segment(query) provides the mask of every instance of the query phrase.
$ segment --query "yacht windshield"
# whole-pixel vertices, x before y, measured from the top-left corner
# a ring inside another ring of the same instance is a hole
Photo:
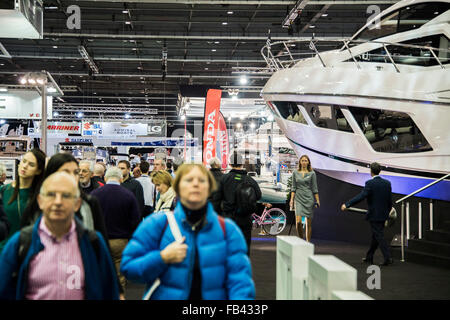
[[[418,28],[450,9],[450,3],[434,2],[429,2],[427,3],[417,4],[402,8],[397,11],[388,14],[382,17],[378,25],[374,23],[370,25],[358,34],[354,39],[364,41],[373,40],[397,33],[415,29]]]

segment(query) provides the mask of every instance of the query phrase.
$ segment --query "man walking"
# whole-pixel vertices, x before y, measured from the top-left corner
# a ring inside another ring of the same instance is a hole
[[[247,243],[248,255],[250,255],[251,232],[252,228],[251,214],[256,211],[256,202],[261,198],[262,194],[260,189],[256,181],[252,177],[248,176],[246,171],[243,167],[244,162],[242,156],[236,151],[231,155],[230,162],[232,170],[223,176],[219,184],[218,190],[213,196],[213,205],[216,212],[226,217],[233,219],[242,231]]]
[[[130,172],[131,167],[130,163],[126,160],[122,160],[118,162],[118,167],[122,172],[123,178],[123,182],[120,184],[128,190],[132,192],[135,196],[139,206],[139,211],[143,217],[145,212],[144,209],[144,204],[145,205],[142,185],[135,178],[131,177]]]
[[[133,233],[140,221],[140,214],[138,205],[135,197],[131,192],[120,185],[123,179],[121,170],[116,167],[111,167],[106,172],[105,177],[106,183],[104,187],[95,190],[90,194],[98,199],[103,213],[113,260],[116,267],[118,278],[124,290],[126,285],[126,278],[119,272],[122,253]]]
[[[117,278],[106,243],[100,233],[85,229],[82,223],[73,216],[80,207],[81,201],[79,189],[74,177],[65,172],[56,172],[48,177],[43,183],[37,200],[42,213],[34,225],[29,226],[16,233],[7,243],[0,257],[0,300],[118,300],[119,296]]]
[[[365,186],[361,193],[350,200],[341,206],[341,210],[343,211],[352,206],[367,198],[367,201],[369,209],[366,218],[370,224],[372,232],[372,239],[370,247],[363,262],[373,264],[373,257],[376,250],[379,246],[384,257],[384,262],[380,266],[387,266],[393,263],[393,260],[387,243],[384,237],[384,228],[385,222],[389,217],[389,213],[392,207],[392,200],[391,185],[389,181],[380,177],[379,175],[381,168],[379,164],[375,162],[370,165],[372,179],[365,182]]]
[[[155,187],[150,178],[148,174],[150,165],[147,161],[142,161],[139,166],[142,173],[140,177],[136,179],[142,185],[144,196],[144,201],[145,203],[144,208],[144,212],[143,216],[144,218],[154,212],[154,201]]]

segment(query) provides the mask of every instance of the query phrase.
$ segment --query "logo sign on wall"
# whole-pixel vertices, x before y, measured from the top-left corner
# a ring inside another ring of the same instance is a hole
[[[47,122],[47,134],[50,136],[66,136],[69,134],[81,134],[81,123],[77,122]],[[41,122],[36,120],[34,128],[28,128],[28,135],[34,137],[40,137],[41,133],[40,126],[41,128]]]
[[[41,119],[42,105],[42,99],[38,92],[26,90],[12,90],[5,93],[0,93],[0,118],[9,119],[7,118],[20,119]],[[50,118],[52,114],[52,104],[53,100],[52,97],[47,97],[47,110],[48,118]]]
[[[154,121],[148,124],[147,132],[147,136],[151,136],[164,137],[167,135],[167,129],[166,122],[163,120],[159,121]]]
[[[102,132],[102,128],[101,123],[91,122],[87,122],[83,121],[82,124],[82,136],[98,136],[99,132],[101,133]]]
[[[132,139],[136,138],[136,136],[146,136],[148,132],[147,124],[134,123],[130,124],[106,122],[101,124],[102,131],[98,133],[98,138],[115,138],[120,137]]]
[[[147,124],[135,123],[130,124],[126,124],[118,122],[83,122],[82,127],[82,136],[95,136],[101,139],[119,138],[128,139],[134,139],[138,136],[147,136],[149,130]],[[162,132],[162,125],[156,126],[152,129],[155,136],[159,136]],[[165,135],[165,129],[164,132]]]

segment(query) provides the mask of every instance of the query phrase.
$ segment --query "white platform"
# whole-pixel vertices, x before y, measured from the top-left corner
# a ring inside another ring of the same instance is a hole
[[[331,292],[337,290],[350,291],[357,291],[357,270],[334,256],[330,255],[314,255],[309,257],[309,300],[331,300],[332,296]]]
[[[331,300],[375,300],[361,291],[346,291],[334,290],[336,291],[332,291],[331,298]]]
[[[276,300],[307,300],[307,291],[306,287],[308,276],[308,260],[314,253],[314,245],[303,240],[296,236],[278,236],[277,239],[276,286]]]

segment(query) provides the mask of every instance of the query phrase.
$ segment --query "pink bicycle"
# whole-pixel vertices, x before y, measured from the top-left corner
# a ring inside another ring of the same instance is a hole
[[[265,206],[264,210],[260,216],[255,213],[252,214],[253,229],[261,226],[265,233],[271,235],[277,235],[281,233],[284,229],[287,221],[285,212],[279,208],[273,208],[269,209]]]

